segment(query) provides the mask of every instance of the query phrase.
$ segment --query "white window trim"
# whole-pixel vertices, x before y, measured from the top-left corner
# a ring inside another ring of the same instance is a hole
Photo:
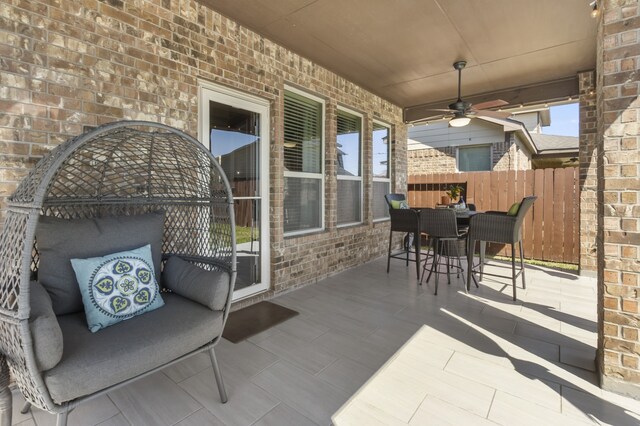
[[[489,147],[490,161],[490,170],[487,171],[493,171],[494,164],[493,163],[493,144],[475,144],[477,145],[472,145],[456,146],[456,163],[455,167],[457,173],[471,173],[473,172],[460,171],[459,166],[459,152],[461,148],[484,147],[484,146]]]
[[[343,180],[360,181],[360,219],[359,221],[337,224],[337,228],[341,228],[348,227],[364,223],[364,197],[363,172],[364,168],[363,143],[364,115],[362,114],[342,106],[338,105],[337,109],[360,118],[361,122],[359,149],[360,159],[359,163],[360,165],[359,176],[346,176],[336,175],[338,180]],[[336,209],[336,224],[337,222],[337,207]],[[337,143],[337,134],[336,136],[336,145]]]
[[[354,180],[354,181],[358,180],[362,180],[362,177],[355,176],[341,175],[343,176],[339,176],[338,179],[343,180]]]
[[[387,128],[389,136],[388,147],[388,178],[372,177],[374,182],[384,182],[388,183],[388,192],[391,193],[392,160],[391,139],[391,132],[392,128],[391,125],[382,121],[374,119],[373,122],[374,123]],[[391,220],[389,216],[379,218],[373,218],[374,223],[387,221]],[[372,151],[373,149],[373,139],[371,145]],[[371,197],[371,204],[373,201],[373,197]],[[373,128],[370,133],[373,135]],[[371,172],[373,175],[373,166]]]
[[[317,102],[321,104],[321,127],[322,131],[321,140],[321,169],[319,173],[296,172],[284,171],[284,177],[300,178],[319,179],[321,183],[320,218],[320,227],[302,230],[283,232],[284,237],[296,236],[320,232],[325,230],[325,177],[326,125],[326,103],[324,99],[294,87],[284,84],[284,90],[288,91]]]

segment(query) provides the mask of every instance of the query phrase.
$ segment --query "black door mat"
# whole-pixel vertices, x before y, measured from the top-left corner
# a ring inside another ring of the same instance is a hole
[[[234,343],[237,343],[266,330],[287,320],[297,315],[298,312],[271,302],[263,301],[230,313],[223,333],[224,338]]]

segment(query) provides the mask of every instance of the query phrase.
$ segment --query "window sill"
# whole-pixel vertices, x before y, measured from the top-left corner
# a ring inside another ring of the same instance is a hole
[[[286,233],[282,236],[285,240],[305,237],[315,235],[326,233],[328,232],[326,229],[322,228],[316,228],[312,229],[303,231],[293,231],[289,233]]]

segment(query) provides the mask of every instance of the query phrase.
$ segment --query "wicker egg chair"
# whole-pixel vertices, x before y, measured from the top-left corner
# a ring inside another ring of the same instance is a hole
[[[222,329],[216,338],[165,363],[107,388],[69,401],[55,402],[36,363],[29,325],[30,313],[30,281],[37,277],[39,257],[35,234],[41,216],[52,216],[66,219],[101,218],[109,216],[129,216],[164,210],[164,228],[162,242],[162,260],[174,254],[205,270],[226,272],[229,276],[229,288],[223,308],[219,314],[223,328],[229,312],[236,275],[236,256],[233,200],[228,180],[218,162],[200,142],[183,132],[162,124],[139,121],[123,121],[105,125],[63,143],[41,159],[8,200],[6,217],[0,240],[0,361],[5,358],[12,376],[27,401],[26,411],[31,404],[58,415],[58,424],[65,424],[68,412],[86,399],[100,395],[201,351],[209,350],[222,402],[226,402],[226,395],[213,349],[222,334]],[[0,364],[0,376],[8,368]],[[6,395],[6,389],[0,389],[0,395]]]

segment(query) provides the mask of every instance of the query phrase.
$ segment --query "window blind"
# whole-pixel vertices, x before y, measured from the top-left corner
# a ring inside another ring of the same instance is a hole
[[[285,167],[284,194],[284,232],[296,232],[313,231],[322,227],[323,195],[322,185],[323,181],[323,104],[294,92],[287,90],[284,97],[284,163]]]
[[[284,157],[286,170],[296,172],[321,173],[322,169],[322,104],[313,100],[305,98],[295,93],[285,91],[284,108]]]

